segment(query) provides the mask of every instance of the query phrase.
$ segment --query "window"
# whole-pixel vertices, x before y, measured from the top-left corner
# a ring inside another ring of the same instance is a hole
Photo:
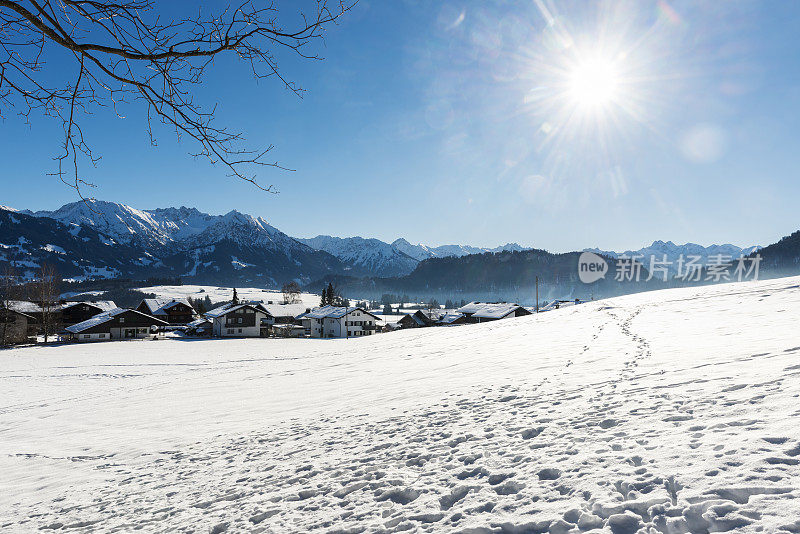
[[[234,332],[234,330],[232,329],[227,329],[227,334],[233,334]]]
[[[89,334],[84,334],[83,337],[83,339],[90,339],[91,335]]]
[[[125,318],[123,317],[119,317],[119,323],[121,324],[125,322]]]
[[[243,320],[242,316],[241,318],[240,316],[238,319],[238,324],[242,324]]]
[[[99,336],[99,338],[105,338],[106,334],[104,333],[100,333]]]
[[[242,333],[242,329],[240,327],[238,330],[239,335],[240,334]]]

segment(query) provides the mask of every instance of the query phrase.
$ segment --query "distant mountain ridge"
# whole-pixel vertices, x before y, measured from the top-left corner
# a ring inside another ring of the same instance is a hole
[[[484,248],[465,245],[445,245],[434,247],[421,244],[413,245],[403,238],[398,239],[391,243],[387,243],[374,238],[364,238],[359,236],[343,238],[321,235],[311,238],[298,240],[318,250],[323,250],[368,272],[380,277],[402,276],[411,273],[420,262],[431,258],[454,257],[461,257],[472,254],[481,254],[487,252],[516,251],[525,250],[514,242],[495,248]]]
[[[460,257],[473,254],[481,254],[487,252],[518,251],[527,250],[515,242],[493,248],[485,248],[466,245],[444,245],[433,247],[422,244],[418,244],[414,245],[402,238],[400,238],[391,243],[392,247],[419,261],[436,257]]]
[[[338,258],[375,275],[381,277],[402,276],[411,272],[417,267],[419,260],[409,256],[391,245],[377,239],[357,237],[341,238],[324,235],[320,235],[313,238],[301,239],[297,240],[315,249],[327,252]]]
[[[80,279],[95,276],[120,277],[154,276],[179,276],[187,279],[217,283],[235,283],[239,281],[274,286],[293,279],[304,283],[331,274],[387,277],[408,275],[417,267],[420,261],[432,257],[446,257],[521,248],[516,244],[490,249],[459,245],[436,247],[412,245],[402,238],[391,244],[372,238],[355,237],[341,238],[321,235],[311,239],[296,239],[270,225],[265,219],[234,211],[221,215],[211,215],[186,206],[143,210],[119,203],[93,200],[69,203],[55,210],[34,211],[2,207],[0,211],[33,218],[50,227],[49,233],[66,232],[90,232],[102,246],[124,249],[130,253],[114,261],[92,265],[93,257],[104,257],[105,251],[75,252],[79,257],[71,258],[69,252],[48,259],[25,247],[12,250],[17,266],[25,263],[19,258],[33,255],[25,272],[31,277],[41,261],[55,260],[61,266],[64,276]],[[34,243],[35,251],[46,250],[50,243]],[[0,244],[18,246],[4,237],[5,233],[0,233]],[[405,253],[402,248],[412,251],[414,256]]]
[[[342,238],[323,235],[306,239],[293,238],[268,223],[264,218],[233,211],[223,215],[211,215],[186,206],[142,210],[114,202],[92,201],[67,204],[56,210],[34,212],[0,206],[0,264],[11,262],[27,277],[32,277],[43,262],[55,264],[64,278],[84,279],[94,277],[143,279],[150,277],[180,277],[192,282],[225,285],[249,284],[261,287],[274,287],[292,279],[304,284],[334,277],[363,281],[347,284],[352,287],[398,287],[403,289],[439,287],[443,291],[457,290],[460,286],[513,292],[529,282],[531,272],[542,278],[555,274],[554,288],[575,276],[564,261],[572,256],[555,255],[511,243],[493,248],[458,245],[429,246],[411,243],[401,237],[390,244],[374,238],[354,237]],[[740,247],[730,244],[703,246],[691,243],[678,245],[670,241],[655,241],[650,245],[634,251],[616,252],[588,249],[612,258],[622,255],[663,258],[674,263],[681,254],[700,256],[702,264],[715,254],[734,257],[751,254],[761,247]],[[800,250],[796,234],[760,251],[767,256],[765,266],[793,272],[800,269]],[[527,273],[520,279],[509,270],[513,265]],[[541,268],[555,269],[554,273],[542,273]]]
[[[306,282],[328,274],[347,272],[349,266],[331,255],[308,247],[268,224],[266,220],[234,211],[216,217],[188,207],[141,210],[122,204],[103,201],[88,201],[68,204],[54,211],[2,211],[15,216],[7,218],[9,228],[0,228],[0,244],[9,245],[7,237],[20,233],[20,229],[11,227],[16,223],[22,225],[22,232],[35,220],[47,225],[51,234],[72,233],[77,236],[88,232],[109,249],[131,251],[129,255],[143,260],[134,261],[125,254],[99,267],[81,264],[102,256],[100,249],[91,253],[67,253],[50,258],[64,276],[79,279],[104,273],[108,277],[126,277],[175,276],[210,283],[251,283],[266,286],[275,286],[290,280]],[[48,243],[32,243],[32,247],[14,249],[15,264],[25,267],[24,272],[30,277],[44,259],[38,251]],[[9,253],[0,259],[10,260]]]

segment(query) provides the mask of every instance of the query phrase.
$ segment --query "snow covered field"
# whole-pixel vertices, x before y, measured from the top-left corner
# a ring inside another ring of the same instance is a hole
[[[204,299],[207,295],[215,303],[231,300],[233,288],[213,286],[189,285],[181,285],[179,286],[154,286],[138,288],[138,290],[147,293],[153,293],[157,297],[170,298],[189,297],[195,299]],[[242,300],[249,300],[279,303],[283,302],[283,293],[278,290],[274,290],[258,288],[236,288],[238,297]],[[300,293],[300,300],[307,307],[320,306],[320,294]]]
[[[463,327],[420,329],[350,340],[160,340],[18,349],[0,352],[0,526],[4,532],[25,532],[48,528],[75,531],[216,532],[374,532],[413,531],[483,533],[586,532],[595,529],[617,532],[800,532],[800,277],[767,281],[655,292],[590,303],[534,316]]]

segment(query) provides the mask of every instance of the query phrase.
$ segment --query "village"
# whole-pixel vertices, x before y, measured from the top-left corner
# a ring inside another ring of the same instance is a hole
[[[61,299],[56,302],[37,302],[25,300],[9,300],[0,305],[0,345],[93,342],[149,339],[153,340],[172,337],[217,338],[354,338],[412,328],[449,327],[494,321],[545,312],[563,306],[575,305],[582,301],[553,301],[542,306],[524,306],[509,302],[470,302],[457,307],[446,308],[434,302],[426,304],[397,304],[395,308],[373,309],[366,300],[351,307],[346,299],[340,305],[324,295],[318,305],[310,306],[309,298],[320,296],[307,294],[305,300],[291,294],[275,300],[239,298],[236,288],[231,288],[230,299],[208,310],[198,310],[192,299],[180,295],[145,298],[135,307],[120,307],[112,300],[75,300]]]

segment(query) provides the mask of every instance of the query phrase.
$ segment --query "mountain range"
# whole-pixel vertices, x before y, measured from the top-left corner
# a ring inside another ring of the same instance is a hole
[[[141,210],[122,204],[104,201],[73,202],[53,211],[14,210],[0,205],[0,263],[13,262],[19,272],[31,279],[42,262],[54,264],[64,278],[79,280],[90,278],[127,278],[178,277],[197,283],[275,287],[289,280],[296,280],[303,284],[332,277],[344,277],[377,287],[376,279],[391,278],[413,281],[399,286],[424,286],[422,278],[438,277],[447,281],[447,274],[439,271],[464,268],[464,275],[480,285],[482,277],[492,276],[492,268],[475,267],[482,261],[470,258],[497,256],[500,263],[530,250],[513,242],[493,249],[463,245],[430,246],[410,243],[401,238],[389,243],[374,238],[354,237],[341,238],[322,235],[312,238],[294,238],[269,224],[265,219],[233,211],[223,215],[212,215],[187,207]],[[694,244],[677,245],[670,241],[655,241],[652,245],[633,251],[617,252],[588,249],[612,258],[622,255],[667,257],[672,262],[680,255],[699,255],[705,260],[716,253],[735,257],[753,252],[757,247],[743,248],[728,244],[705,247]],[[795,257],[781,245],[781,264],[791,267]],[[544,251],[534,251],[527,260],[540,263]],[[557,261],[547,257],[547,264]]]
[[[321,235],[310,239],[294,238],[270,225],[265,219],[233,211],[223,215],[212,215],[187,207],[142,210],[123,204],[94,200],[67,204],[54,211],[17,210],[0,205],[0,261],[11,261],[29,279],[43,262],[57,265],[63,277],[78,280],[96,277],[117,278],[136,278],[162,276],[180,277],[199,282],[216,283],[250,283],[261,286],[275,286],[291,279],[306,283],[330,274],[389,277],[406,275],[412,272],[422,260],[433,257],[463,256],[469,254],[503,250],[521,250],[520,245],[512,244],[492,249],[460,245],[431,247],[399,239],[391,244],[379,240],[359,237],[341,238]]]

